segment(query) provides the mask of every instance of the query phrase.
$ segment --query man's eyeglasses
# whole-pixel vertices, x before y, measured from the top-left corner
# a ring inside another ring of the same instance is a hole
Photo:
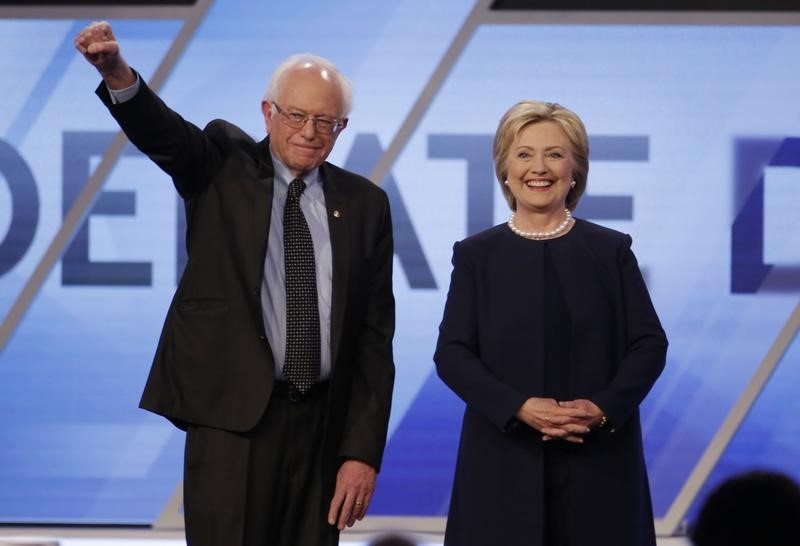
[[[331,135],[335,134],[341,130],[344,126],[344,120],[336,119],[329,119],[299,112],[286,112],[282,109],[274,102],[271,103],[280,115],[284,124],[293,129],[300,129],[304,127],[307,121],[312,120],[315,130],[322,134]]]

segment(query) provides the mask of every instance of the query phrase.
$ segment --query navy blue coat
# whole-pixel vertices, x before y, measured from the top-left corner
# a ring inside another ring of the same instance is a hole
[[[503,224],[470,237],[454,245],[452,277],[434,358],[440,378],[466,403],[445,541],[450,546],[490,544],[544,546],[543,527],[544,508],[542,434],[515,419],[516,412],[528,397],[543,396],[543,337],[545,316],[543,297],[543,250],[546,243],[570,314],[570,399],[588,398],[606,413],[610,426],[587,434],[584,443],[570,447],[567,459],[570,545],[603,544],[618,546],[655,546],[654,523],[641,434],[639,406],[664,368],[668,342],[652,304],[627,235],[579,219],[571,231],[559,240],[548,243],[520,238]]]

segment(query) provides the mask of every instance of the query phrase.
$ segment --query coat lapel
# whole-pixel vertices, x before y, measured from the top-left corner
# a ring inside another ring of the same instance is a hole
[[[319,170],[322,178],[331,244],[332,266],[331,338],[331,350],[332,368],[335,368],[341,337],[343,325],[346,299],[346,292],[350,270],[349,268],[351,251],[349,233],[352,228],[351,223],[352,219],[343,195],[338,186],[338,181],[324,163]]]
[[[563,292],[573,320],[573,326],[580,328],[590,327],[597,316],[597,309],[614,308],[611,296],[613,286],[610,274],[606,266],[597,256],[597,250],[592,248],[583,231],[582,224],[578,223],[573,229],[571,244],[556,244],[551,246],[554,263],[558,277],[562,284]]]
[[[260,290],[261,283],[264,273],[264,262],[266,258],[267,244],[271,219],[272,205],[274,190],[274,171],[268,146],[268,139],[264,139],[258,144],[257,171],[257,179],[258,187],[252,198],[252,238],[258,251],[253,254],[257,259],[257,263],[251,265],[248,271],[253,271],[254,278],[259,280],[254,286],[256,290]]]

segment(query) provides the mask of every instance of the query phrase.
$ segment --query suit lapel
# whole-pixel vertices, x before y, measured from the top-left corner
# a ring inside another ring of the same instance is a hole
[[[252,235],[255,246],[258,250],[254,255],[257,263],[252,264],[252,271],[258,281],[255,285],[259,291],[264,273],[264,262],[266,258],[267,244],[271,219],[272,205],[274,190],[274,170],[268,148],[268,139],[265,139],[258,144],[259,153],[257,159],[257,172],[258,186],[252,201]]]
[[[331,337],[331,351],[332,367],[335,367],[343,327],[347,284],[348,286],[350,256],[351,252],[349,235],[352,219],[343,196],[338,186],[338,181],[324,163],[320,168],[324,191],[331,245],[332,269]]]

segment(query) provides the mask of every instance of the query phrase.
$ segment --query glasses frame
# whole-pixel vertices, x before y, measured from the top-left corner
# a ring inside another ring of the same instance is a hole
[[[302,129],[310,119],[312,121],[314,129],[321,134],[330,135],[335,135],[343,129],[346,123],[346,118],[342,119],[336,118],[329,119],[329,118],[298,112],[285,112],[275,101],[270,102],[280,116],[283,124],[293,129]],[[331,130],[323,129],[329,122]],[[294,118],[291,116],[303,116],[302,119],[298,118]]]

